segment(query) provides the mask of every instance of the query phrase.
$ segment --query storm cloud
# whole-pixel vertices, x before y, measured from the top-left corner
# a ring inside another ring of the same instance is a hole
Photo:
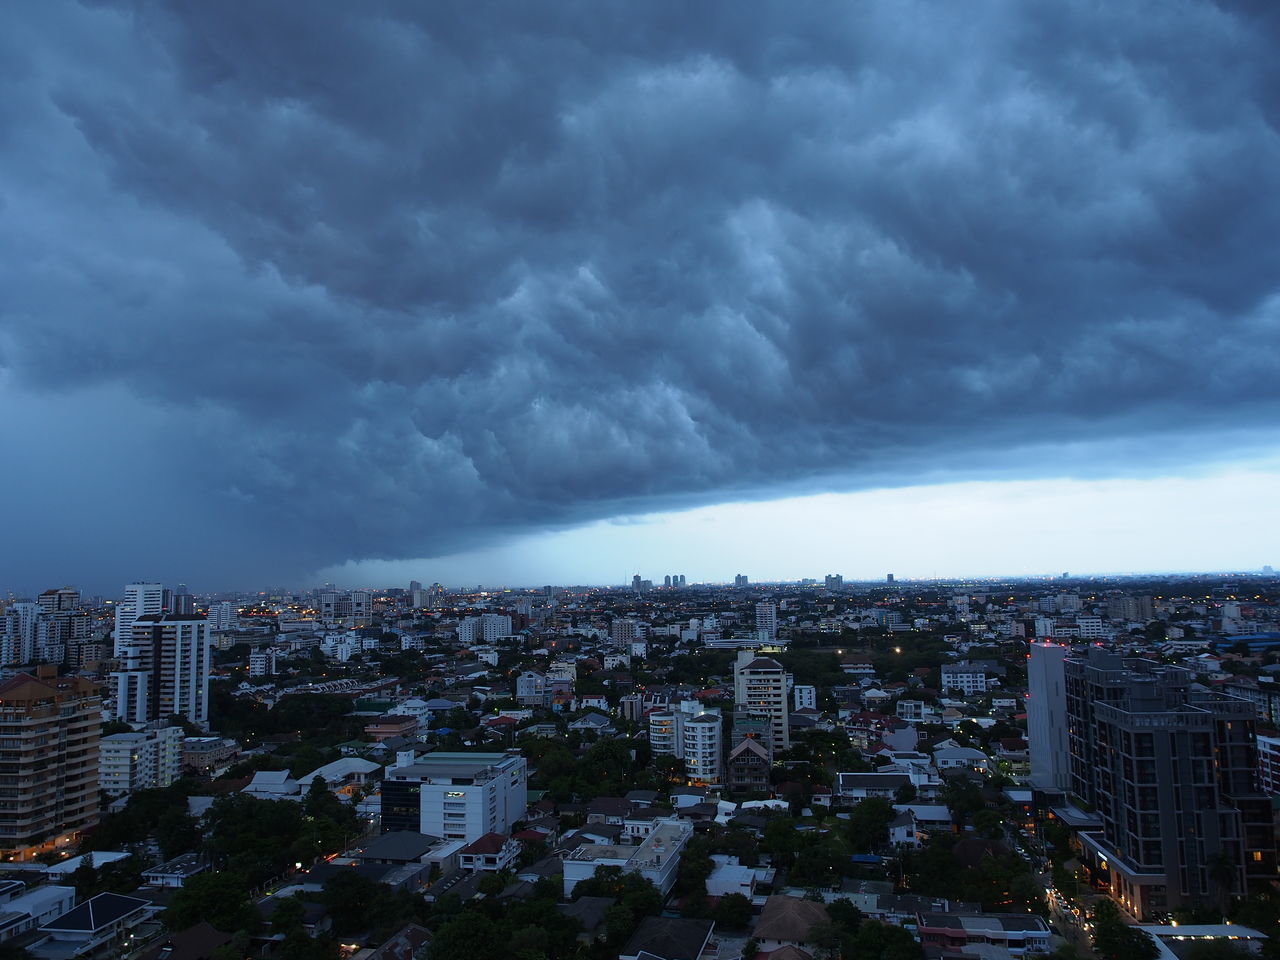
[[[1064,475],[1099,467],[1091,443],[1118,475],[1143,469],[1118,451],[1162,437],[1178,450],[1219,434],[1275,431],[1280,333],[1280,31],[1265,7],[1168,0],[1145,3],[592,3],[553,4],[142,3],[40,4],[9,12],[0,40],[0,398],[9,408],[4,579],[32,586],[70,574],[111,583],[148,571],[220,585],[292,577],[352,559],[438,556],[507,536],[633,512],[792,492],[909,483],[926,472]]]

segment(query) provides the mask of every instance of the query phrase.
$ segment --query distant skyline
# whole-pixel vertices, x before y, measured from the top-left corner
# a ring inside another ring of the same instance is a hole
[[[185,581],[201,591],[388,577],[470,582],[618,582],[625,571],[788,580],[829,571],[867,577],[1260,567],[1274,556],[1280,465],[1280,5],[1173,2],[762,4],[745,18],[738,3],[479,3],[460,15],[447,4],[32,3],[8,15],[0,49],[0,408],[5,414],[0,586],[30,591],[71,579],[108,596],[139,575]]]

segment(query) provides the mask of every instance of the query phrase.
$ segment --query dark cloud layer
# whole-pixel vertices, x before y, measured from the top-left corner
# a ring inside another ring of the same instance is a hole
[[[613,4],[115,3],[27,6],[0,38],[0,394],[9,401],[15,448],[0,486],[10,503],[3,577],[22,583],[84,568],[112,583],[150,563],[222,584],[298,574],[352,558],[438,555],[503,534],[645,509],[802,488],[848,488],[1000,459],[1021,475],[1070,470],[1083,442],[1273,426],[1280,341],[1280,32],[1267,7],[1170,0],[1149,3]],[[1018,464],[1011,452],[1048,441],[1069,444],[1070,455]]]

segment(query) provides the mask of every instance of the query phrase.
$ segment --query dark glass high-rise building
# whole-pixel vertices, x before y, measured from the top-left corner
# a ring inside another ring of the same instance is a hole
[[[1190,670],[1091,648],[1085,656],[1067,658],[1065,666],[1071,792],[1097,811],[1103,829],[1080,832],[1084,863],[1122,905],[1139,919],[1150,919],[1184,906],[1219,905],[1276,876],[1276,852],[1268,800],[1258,789],[1253,705],[1201,687]]]

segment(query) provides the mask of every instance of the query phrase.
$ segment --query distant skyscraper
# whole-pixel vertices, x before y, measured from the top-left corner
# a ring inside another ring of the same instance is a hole
[[[669,589],[672,585],[672,579],[671,575],[666,575],[664,578],[664,587]]]
[[[161,614],[164,609],[164,599],[165,589],[161,583],[134,583],[126,586],[124,596],[115,609],[114,654],[118,658],[123,655],[125,645],[131,640],[133,623],[139,616]]]
[[[16,601],[8,604],[0,616],[0,662],[4,665],[31,663],[34,658],[38,619],[40,611],[37,603],[26,601]]]
[[[836,574],[827,574],[824,579],[825,590],[838,590],[843,588],[844,583],[842,575]]]
[[[195,598],[189,591],[186,584],[179,584],[172,598],[172,604],[170,612],[181,615],[195,615]]]
[[[892,573],[888,573],[886,576],[886,582],[890,584],[895,583],[895,575]]]
[[[734,582],[734,586],[738,588],[743,588],[749,586],[749,578],[743,574],[736,574]]]
[[[210,632],[225,632],[234,629],[238,624],[238,609],[236,604],[228,601],[220,601],[210,605],[207,619]]]
[[[686,576],[682,574],[678,576],[678,586],[683,589],[686,585]]]
[[[758,602],[755,606],[755,623],[757,634],[771,642],[776,639],[778,626],[777,609],[775,602]]]
[[[637,593],[641,591],[642,587],[642,578],[637,572],[632,579],[632,589]]]

